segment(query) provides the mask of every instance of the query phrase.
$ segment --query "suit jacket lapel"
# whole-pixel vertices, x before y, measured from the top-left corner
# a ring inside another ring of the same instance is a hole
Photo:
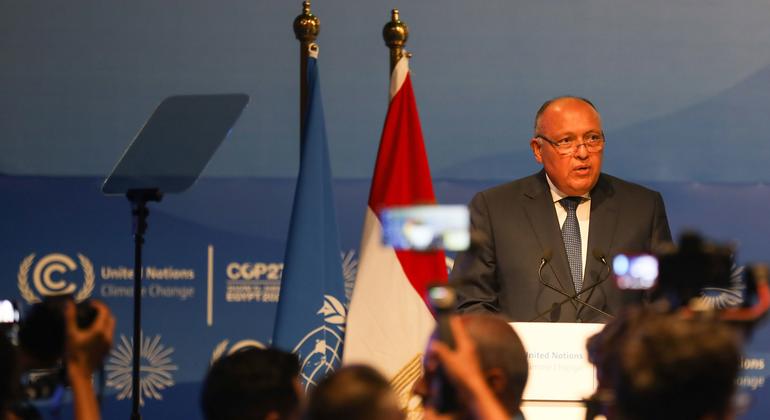
[[[548,248],[552,256],[548,265],[558,283],[551,283],[552,286],[559,288],[564,292],[570,295],[575,293],[574,285],[571,280],[571,275],[564,245],[553,202],[545,176],[545,172],[541,170],[532,180],[532,185],[526,190],[525,195],[530,199],[525,201],[525,210],[542,251],[544,254]]]
[[[614,196],[615,192],[611,184],[604,175],[600,175],[597,184],[591,193],[591,207],[589,232],[584,287],[588,287],[607,277],[609,269],[602,261],[594,256],[594,249],[603,255],[609,265],[609,256],[618,219],[618,203]],[[581,296],[581,298],[590,301],[590,296]]]

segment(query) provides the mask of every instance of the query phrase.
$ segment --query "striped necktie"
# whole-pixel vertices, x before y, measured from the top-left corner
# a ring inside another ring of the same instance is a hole
[[[567,216],[562,226],[562,235],[576,292],[579,293],[583,286],[582,249],[580,228],[577,217],[576,210],[582,199],[581,197],[567,197],[559,201],[567,212]]]

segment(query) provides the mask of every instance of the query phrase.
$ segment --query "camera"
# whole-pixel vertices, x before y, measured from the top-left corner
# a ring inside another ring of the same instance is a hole
[[[700,235],[690,232],[682,235],[678,245],[659,255],[660,270],[658,285],[652,291],[651,296],[652,300],[664,298],[675,308],[687,306],[693,298],[699,297],[706,288],[729,290],[731,283],[731,275],[734,251],[731,246],[712,243],[705,241]]]
[[[688,305],[692,299],[700,297],[704,290],[730,290],[734,251],[731,246],[714,244],[706,241],[696,233],[689,232],[682,235],[678,246],[671,245],[657,255],[649,254],[618,254],[613,257],[612,262],[613,277],[618,288],[633,293],[646,290],[651,300],[665,299],[674,309]]]
[[[734,251],[733,246],[709,242],[697,233],[687,232],[681,236],[678,245],[671,245],[657,254],[616,254],[612,261],[613,277],[618,288],[624,292],[628,302],[641,302],[643,297],[650,301],[662,303],[669,311],[699,312],[716,311],[719,317],[726,320],[754,323],[766,314],[770,306],[770,291],[768,287],[768,271],[766,266],[761,264],[738,267],[734,261]]]
[[[63,356],[66,337],[66,329],[64,313],[64,309],[67,302],[72,300],[71,296],[63,295],[46,297],[42,302],[32,305],[21,320],[18,333],[19,345],[24,354],[32,358],[36,367],[50,367],[58,363]],[[78,328],[83,329],[89,327],[93,322],[97,313],[87,300],[76,304],[76,316]]]
[[[18,326],[17,339],[19,352],[25,362],[27,368],[22,377],[23,393],[32,400],[49,398],[60,385],[67,385],[67,377],[62,359],[64,355],[66,339],[66,323],[64,313],[66,303],[73,300],[70,295],[48,296],[42,301],[31,306],[21,318]],[[75,304],[77,325],[81,329],[88,328],[95,320],[97,313],[88,300]]]

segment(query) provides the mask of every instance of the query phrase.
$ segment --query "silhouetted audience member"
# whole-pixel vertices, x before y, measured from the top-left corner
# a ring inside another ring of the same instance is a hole
[[[518,336],[504,319],[497,316],[477,314],[468,314],[451,317],[450,322],[455,342],[454,351],[434,338],[430,341],[424,364],[424,375],[415,386],[415,392],[422,397],[426,418],[463,418],[508,419],[522,418],[520,407],[523,392],[528,376],[528,365],[526,352]],[[457,408],[441,417],[437,412],[436,407],[438,400],[439,387],[434,383],[440,365],[444,369],[445,375],[457,391]]]
[[[15,404],[20,398],[19,372],[16,351],[10,341],[4,334],[0,334],[0,419],[4,419],[9,418]]]
[[[400,420],[405,418],[404,413],[399,406],[398,400],[387,379],[373,368],[363,365],[350,365],[342,368],[322,380],[311,394],[308,406],[307,420]]]
[[[646,310],[639,309],[630,311],[607,325],[604,331],[588,340],[589,353],[599,372],[600,391],[605,393],[604,400],[610,402],[610,407],[605,414],[611,419],[634,420],[641,419],[714,420],[734,418],[732,402],[741,358],[741,341],[735,330],[725,323],[709,319],[683,319],[680,315],[656,314]]]
[[[78,326],[76,308],[73,300],[69,299],[43,310],[41,305],[36,307],[39,313],[51,310],[58,312],[51,318],[41,317],[33,322],[42,335],[47,334],[53,336],[55,340],[31,341],[37,346],[41,347],[46,345],[56,347],[55,351],[33,347],[17,351],[5,336],[0,337],[0,373],[2,377],[0,387],[0,402],[2,406],[1,419],[33,419],[40,418],[39,413],[25,399],[20,381],[20,374],[29,367],[41,362],[36,356],[43,354],[47,355],[45,362],[61,362],[66,368],[67,381],[72,390],[73,418],[77,420],[97,420],[101,418],[100,409],[92,384],[92,376],[110,350],[113,340],[115,319],[107,306],[98,300],[92,300],[88,303],[93,310],[93,318],[89,325],[82,328]],[[45,323],[46,318],[51,322]]]
[[[265,349],[249,348],[221,358],[212,365],[204,381],[201,397],[201,404],[204,416],[208,420],[233,420],[237,419],[252,420],[273,420],[298,419],[300,414],[301,396],[299,381],[299,362],[295,355],[275,349]]]
[[[589,338],[587,342],[589,361],[596,367],[597,377],[597,391],[594,398],[598,404],[603,399],[614,399],[614,391],[615,381],[619,373],[619,367],[623,340],[643,322],[649,317],[658,316],[655,311],[638,306],[629,306],[624,310],[611,322],[605,325],[601,332]]]

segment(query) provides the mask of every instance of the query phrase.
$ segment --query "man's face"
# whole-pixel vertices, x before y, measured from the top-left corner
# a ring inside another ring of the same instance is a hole
[[[595,186],[601,170],[603,151],[591,152],[581,143],[592,135],[603,135],[600,116],[590,105],[581,100],[570,98],[555,100],[541,115],[537,123],[536,136],[531,139],[530,145],[537,161],[542,164],[550,179],[558,189],[570,196],[580,196],[586,194]],[[541,136],[552,141],[557,142],[567,139],[574,139],[579,144],[576,150],[568,155],[561,154],[554,145],[537,136]]]

